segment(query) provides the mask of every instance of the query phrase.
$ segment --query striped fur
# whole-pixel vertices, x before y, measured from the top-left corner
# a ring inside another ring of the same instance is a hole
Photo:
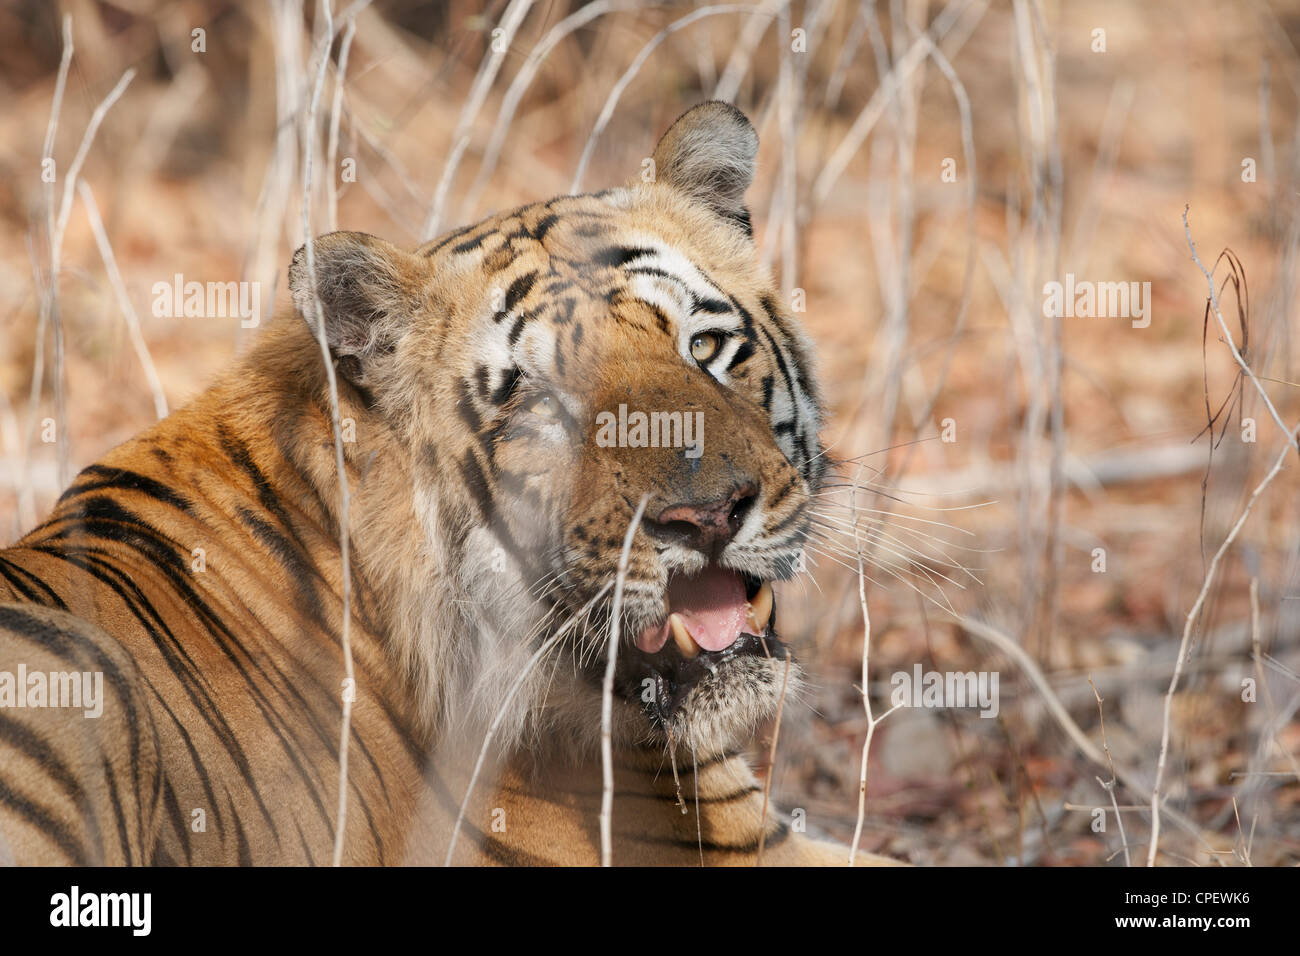
[[[598,859],[599,712],[614,569],[639,496],[662,502],[686,486],[703,495],[741,478],[759,490],[745,523],[723,555],[731,567],[767,581],[794,574],[823,467],[817,436],[821,417],[806,344],[758,266],[741,197],[753,168],[753,129],[733,108],[709,103],[680,119],[655,151],[659,180],[507,211],[408,253],[360,233],[334,233],[313,243],[314,278],[300,250],[289,276],[297,313],[274,320],[253,349],[194,402],[82,471],[43,524],[0,555],[0,670],[102,672],[103,717],[55,707],[0,710],[0,836],[19,863],[294,864],[327,862],[334,841],[342,667],[338,499],[327,383],[314,333],[323,326],[338,374],[351,509],[356,697],[351,730],[345,862],[372,865],[442,861],[483,732],[496,722],[489,773],[468,806],[457,863],[592,863]],[[763,802],[742,750],[778,703],[785,661],[754,656],[728,664],[693,688],[676,721],[655,724],[631,688],[619,684],[614,716],[618,782],[614,855],[619,863],[752,863],[762,833],[770,863],[840,863],[846,852],[792,833]],[[600,448],[592,439],[593,416],[622,402],[704,415],[704,455],[689,464],[673,449]],[[670,573],[691,573],[705,559],[637,532],[629,555],[623,634],[654,617]],[[689,344],[700,331],[718,332],[723,346],[697,365]],[[531,672],[525,664],[557,630],[565,634]],[[672,752],[682,781],[683,814],[666,760]]]

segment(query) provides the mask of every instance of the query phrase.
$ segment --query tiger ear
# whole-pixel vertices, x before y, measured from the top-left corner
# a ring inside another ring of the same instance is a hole
[[[314,333],[323,319],[326,341],[335,356],[350,356],[362,363],[368,358],[393,351],[417,301],[423,260],[379,238],[362,233],[339,231],[320,236],[311,242],[315,279],[314,288],[308,268],[305,244],[295,252],[289,271],[289,285],[295,306]]]
[[[668,183],[727,218],[739,223],[749,232],[750,216],[742,198],[752,181],[758,145],[757,134],[746,116],[732,105],[719,101],[710,101],[696,106],[679,117],[661,138],[653,155],[656,177],[661,182]]]

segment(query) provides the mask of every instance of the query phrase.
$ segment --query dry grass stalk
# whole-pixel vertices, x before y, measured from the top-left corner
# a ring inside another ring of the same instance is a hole
[[[66,487],[71,477],[66,402],[64,338],[59,305],[59,278],[62,267],[62,246],[73,203],[73,193],[81,171],[97,132],[105,117],[135,76],[135,69],[128,69],[94,110],[72,161],[62,178],[63,188],[56,215],[53,204],[53,183],[46,183],[48,264],[38,329],[43,330],[48,325],[54,332],[54,379],[57,470],[57,481],[60,488]],[[71,17],[64,17],[64,48],[52,111],[60,109],[67,71],[72,55]],[[34,430],[36,410],[41,384],[39,374],[33,374],[32,401],[27,438],[27,448]],[[57,129],[57,116],[52,112],[45,143],[47,150],[42,159],[52,159],[50,152]],[[38,372],[41,367],[43,339],[38,331]]]
[[[500,37],[494,37],[465,103],[452,138],[452,149],[447,159],[420,237],[421,243],[436,237],[442,224],[445,206],[456,172],[469,144],[471,129],[484,103],[518,29],[535,0],[512,0],[502,17],[499,29]]]
[[[612,585],[607,582],[589,601],[535,651],[517,676],[501,702],[488,728],[476,759],[450,838],[443,866],[451,866],[459,834],[472,796],[494,739],[515,698],[531,673],[546,656],[580,621],[584,621],[589,611],[601,600]]]
[[[728,102],[734,101],[751,62],[756,48],[775,16],[789,7],[790,0],[763,0],[762,4],[755,4],[742,12],[753,13],[742,30],[711,98]],[[781,42],[789,42],[787,33]]]
[[[1110,764],[1105,754],[1092,742],[1073,719],[1041,669],[1018,640],[985,622],[968,616],[960,616],[955,619],[965,632],[987,642],[1014,662],[1041,697],[1050,715],[1082,755],[1099,766]],[[1225,852],[1213,845],[1195,822],[1176,810],[1164,808],[1164,815],[1200,843],[1203,849],[1211,855]],[[1150,791],[1145,787],[1141,776],[1125,766],[1111,764],[1114,775],[1136,796],[1149,797]]]
[[[22,524],[26,526],[35,520],[34,496],[30,484],[30,456],[44,374],[45,333],[50,320],[49,291],[55,284],[55,276],[51,274],[43,280],[36,256],[32,253],[32,266],[41,301],[36,332],[34,359],[27,420],[22,443],[22,481],[19,498],[19,508]],[[52,158],[69,68],[74,50],[71,15],[65,15],[62,22],[62,50],[42,153],[42,162]],[[45,217],[45,238],[53,255],[53,239],[55,226],[54,179],[43,177],[43,198]],[[29,235],[29,254],[31,254],[31,240]]]
[[[1097,776],[1098,782],[1111,798],[1117,824],[1119,828],[1121,845],[1124,853],[1126,867],[1131,865],[1131,859],[1127,840],[1120,811],[1115,792],[1116,780],[1114,768],[1110,750],[1106,739],[1104,723],[1103,701],[1090,676],[1088,682],[1092,689],[1097,702],[1102,745],[1110,772],[1110,781],[1104,781]]]
[[[343,31],[333,89],[333,100],[330,117],[326,167],[328,174],[325,179],[327,199],[327,214],[329,218],[329,230],[334,231],[338,229],[337,153],[342,102],[349,54],[356,31],[355,18],[349,18]]]
[[[342,687],[342,710],[339,751],[338,800],[332,863],[336,867],[341,865],[347,818],[348,762],[352,706],[355,699],[355,679],[350,626],[351,622],[350,497],[344,457],[338,385],[326,331],[326,319],[318,297],[311,219],[312,195],[312,162],[315,149],[315,119],[335,31],[329,0],[322,0],[320,7],[323,19],[323,29],[316,53],[316,73],[310,99],[301,128],[303,160],[301,179],[301,214],[309,295],[316,320],[316,335],[327,379],[339,497],[339,538],[342,582],[341,639],[344,659],[345,677]],[[348,25],[364,3],[355,4],[347,10]]]
[[[474,211],[498,162],[503,144],[521,100],[549,55],[561,41],[599,17],[609,13],[636,9],[645,5],[646,0],[594,0],[574,12],[556,24],[532,50],[512,80],[502,99],[498,114],[476,176],[460,208],[459,219],[464,222]]]
[[[1164,700],[1160,749],[1151,796],[1152,829],[1148,849],[1147,866],[1154,866],[1157,852],[1160,832],[1160,793],[1165,771],[1172,723],[1172,702],[1180,681],[1189,651],[1193,629],[1208,596],[1221,560],[1233,543],[1247,520],[1256,501],[1282,469],[1293,447],[1294,438],[1283,445],[1270,470],[1252,492],[1242,512],[1213,556],[1201,587],[1193,604],[1186,617],[1179,646],[1176,665]]]
[[[724,4],[701,7],[676,20],[661,30],[644,45],[628,67],[612,87],[584,146],[569,190],[570,194],[578,194],[597,141],[610,121],[623,93],[652,53],[669,36],[704,18],[723,14],[752,12],[754,8],[739,4]]]
[[[613,687],[620,640],[623,592],[632,541],[640,525],[649,497],[643,494],[625,533],[618,564],[611,613],[607,658],[602,689],[601,749],[603,789],[600,815],[601,865],[606,868],[612,865],[612,803],[613,799],[612,722]]]
[[[775,759],[792,658],[787,649],[785,657],[785,666],[768,758],[768,767],[764,785],[762,809],[760,819],[760,833],[755,866],[761,866],[767,829],[766,825],[771,785],[775,770]],[[698,776],[696,782],[696,810],[698,827]]]
[[[865,580],[862,549],[857,526],[856,492],[857,480],[850,494],[850,514],[853,526],[857,556],[858,594],[863,623],[863,634],[861,664],[861,693],[868,724],[861,755],[856,822],[848,860],[849,867],[854,866],[865,818],[868,763],[871,744],[877,727],[902,704],[896,704],[878,717],[874,716],[869,693],[869,664],[871,629],[869,612],[865,590]]]
[[[141,330],[138,316],[129,298],[101,219],[92,191],[86,181],[81,181],[77,185],[110,282],[127,327],[129,336],[140,362],[153,397],[157,418],[161,420],[168,415],[168,406],[153,359]]]
[[[1220,309],[1218,295],[1212,276],[1200,259],[1190,232],[1188,221],[1189,206],[1185,205],[1182,216],[1186,240],[1193,260],[1205,278],[1207,285],[1211,310],[1219,326],[1222,340],[1227,346],[1233,358],[1245,376],[1249,378],[1277,426],[1288,439],[1290,447],[1300,453],[1300,440],[1296,435],[1296,429],[1288,427],[1281,417],[1264,387],[1254,371],[1246,362],[1237,346],[1232,333],[1229,329]]]
[[[927,54],[927,47],[918,40],[900,57],[896,59],[892,68],[882,78],[875,92],[856,118],[850,129],[824,165],[814,182],[810,209],[822,205],[836,182],[845,171],[883,114],[889,99],[895,95],[895,90],[920,66]],[[938,42],[942,39],[971,4],[971,0],[952,0],[937,17],[927,31],[933,41]]]

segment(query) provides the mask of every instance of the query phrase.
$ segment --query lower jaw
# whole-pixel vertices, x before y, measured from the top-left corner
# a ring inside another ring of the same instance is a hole
[[[732,645],[721,651],[701,651],[694,659],[687,660],[676,657],[665,660],[663,654],[649,655],[635,648],[626,649],[619,666],[614,690],[630,702],[640,705],[654,727],[667,732],[681,715],[683,706],[693,691],[707,681],[725,680],[725,670],[745,660],[784,662],[789,654],[788,648],[769,628],[764,635],[741,634]],[[726,694],[725,687],[719,691]]]

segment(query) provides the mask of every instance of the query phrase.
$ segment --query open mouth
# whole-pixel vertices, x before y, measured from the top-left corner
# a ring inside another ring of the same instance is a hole
[[[746,655],[783,658],[787,652],[775,634],[774,594],[771,583],[712,564],[693,576],[674,574],[669,581],[664,620],[644,628],[635,638],[634,647],[628,652],[624,684],[629,694],[643,699],[644,680],[654,680],[654,700],[647,705],[652,715],[667,723],[697,683],[727,661]]]

